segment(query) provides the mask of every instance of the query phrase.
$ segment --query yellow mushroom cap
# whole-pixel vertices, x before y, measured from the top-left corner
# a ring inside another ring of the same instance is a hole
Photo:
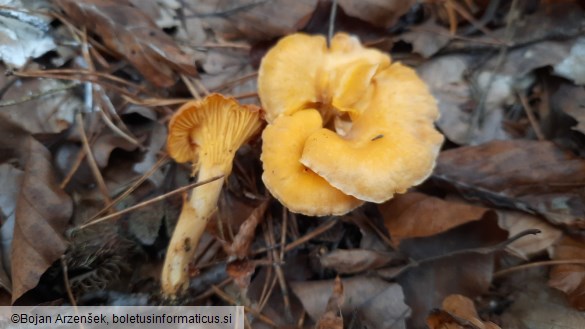
[[[222,173],[227,174],[231,172],[233,158],[238,148],[257,132],[262,125],[261,110],[257,106],[249,105],[240,105],[235,99],[225,97],[219,94],[212,94],[201,100],[188,102],[179,108],[170,121],[167,142],[167,149],[170,156],[179,163],[192,161],[195,174],[203,166],[208,168],[219,167]]]
[[[299,110],[310,108],[317,104],[327,104],[332,105],[340,111],[347,111],[353,108],[353,104],[358,101],[369,85],[374,74],[390,65],[390,57],[377,50],[365,48],[361,45],[358,39],[347,34],[337,33],[331,41],[331,46],[327,48],[326,39],[322,36],[313,36],[297,33],[283,38],[265,55],[260,66],[258,80],[258,92],[269,123],[281,115],[289,115]]]
[[[333,131],[326,129],[320,129],[307,138],[302,154],[301,163],[312,170],[338,189],[361,200],[380,203],[389,199],[396,193],[404,193],[408,188],[425,180],[431,173],[443,140],[442,135],[435,130],[433,124],[439,113],[434,99],[423,82],[413,70],[396,62],[373,78],[373,96],[363,104],[363,112],[351,125],[345,136],[340,136]]]
[[[266,119],[270,124],[281,114],[289,115],[311,103],[317,102],[317,87],[316,82],[319,68],[322,64],[322,59],[327,49],[325,39],[321,37],[316,37],[303,34],[293,34],[280,40],[263,58],[258,72],[258,91],[264,111],[266,111]]]
[[[270,125],[265,128],[262,136],[263,142],[262,159],[264,172],[262,178],[272,195],[293,212],[314,216],[337,215],[344,214],[364,203],[363,202],[345,194],[332,186],[321,177],[305,167],[299,161],[307,138],[314,133],[322,128],[322,120],[318,111],[312,109],[297,112],[290,116],[282,116],[278,118]]]

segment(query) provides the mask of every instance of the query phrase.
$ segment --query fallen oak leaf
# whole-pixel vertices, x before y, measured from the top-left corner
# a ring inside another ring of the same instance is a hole
[[[50,155],[47,149],[33,138],[29,138],[27,148],[28,155],[25,166],[23,180],[17,203],[11,256],[12,266],[13,291],[12,298],[13,303],[26,292],[37,285],[41,276],[66,250],[67,245],[63,234],[73,210],[71,198],[61,189],[55,179],[55,174],[50,159]]]
[[[472,297],[480,295],[488,291],[493,277],[495,252],[503,250],[511,243],[529,234],[535,234],[538,230],[527,230],[515,235],[511,239],[506,239],[507,234],[498,226],[496,217],[492,212],[488,212],[483,220],[467,223],[435,236],[403,240],[400,246],[400,251],[413,260],[405,266],[381,269],[376,271],[379,276],[387,280],[397,280],[404,290],[406,301],[413,313],[409,323],[414,327],[424,327],[424,319],[433,308],[439,307],[443,298],[451,294],[461,294]]]
[[[411,192],[406,194],[398,196],[378,206],[384,220],[384,224],[389,232],[395,247],[404,239],[420,237],[432,236],[468,222],[480,220],[489,209],[488,208],[457,202],[445,200],[435,197],[428,196],[421,193]]]
[[[113,52],[124,57],[149,81],[159,87],[171,87],[176,81],[175,72],[195,76],[197,72],[193,59],[179,48],[172,39],[158,28],[156,24],[146,13],[135,7],[127,0],[88,0],[84,1],[66,0],[55,0],[54,2],[66,13],[67,17],[77,26],[83,26],[100,37],[105,45]]]
[[[404,302],[404,294],[400,285],[388,282],[375,277],[361,275],[342,279],[344,294],[343,302],[340,306],[340,310],[343,316],[348,318],[352,316],[357,317],[364,327],[375,329],[392,328],[405,328],[404,322],[410,313],[410,309]],[[300,300],[309,316],[313,319],[320,319],[327,310],[327,305],[335,285],[335,280],[323,280],[319,281],[301,281],[291,282],[291,289]]]
[[[478,200],[498,207],[515,209],[530,213],[536,213],[541,215],[553,224],[564,225],[576,228],[585,227],[585,201],[583,190],[585,183],[585,160],[561,149],[551,142],[545,141],[512,140],[508,141],[496,141],[476,146],[461,147],[443,152],[439,156],[433,177],[437,182],[451,186],[459,192],[467,199]]]

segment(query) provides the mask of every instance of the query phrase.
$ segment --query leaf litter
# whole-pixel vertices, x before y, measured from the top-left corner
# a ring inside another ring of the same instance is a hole
[[[12,31],[0,30],[1,38],[11,38],[6,47],[22,47],[8,54],[0,51],[3,69],[14,69],[0,79],[0,212],[2,244],[0,287],[11,294],[12,303],[39,304],[66,300],[68,287],[79,304],[94,304],[98,295],[109,303],[131,301],[144,305],[167,303],[159,294],[160,266],[182,202],[181,189],[189,184],[190,168],[165,160],[166,125],[177,104],[215,90],[257,105],[256,84],[258,62],[277,39],[293,32],[328,33],[333,2],[339,5],[333,28],[358,35],[368,44],[390,53],[393,59],[415,67],[438,101],[441,117],[437,124],[447,139],[431,177],[423,184],[378,206],[368,204],[345,216],[321,219],[292,214],[267,195],[261,178],[260,141],[254,140],[237,154],[234,169],[225,186],[215,215],[189,268],[192,275],[189,292],[177,301],[184,304],[246,305],[252,327],[385,328],[585,328],[582,315],[584,290],[583,189],[585,170],[583,124],[583,3],[576,1],[336,1],[174,1],[115,1],[103,0],[33,2],[21,0],[2,3],[0,17]],[[62,255],[69,272],[71,287],[62,286]],[[81,225],[106,218],[103,222],[80,230]],[[81,137],[78,127],[83,126],[87,139]]]

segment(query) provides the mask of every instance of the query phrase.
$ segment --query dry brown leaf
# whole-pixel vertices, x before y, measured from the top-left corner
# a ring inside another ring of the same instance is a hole
[[[234,238],[234,241],[230,244],[224,243],[224,251],[230,256],[234,256],[239,259],[242,259],[249,256],[251,245],[254,239],[256,228],[264,218],[264,214],[266,211],[269,202],[268,200],[261,203],[249,216],[241,225],[238,232]]]
[[[396,247],[401,240],[411,238],[432,236],[471,221],[479,220],[489,209],[482,207],[450,201],[446,201],[439,198],[428,196],[421,193],[412,192],[399,196],[379,206],[378,207],[384,219],[384,223]]]
[[[343,285],[341,280],[339,276],[335,278],[333,290],[328,302],[326,311],[323,315],[318,321],[315,327],[317,329],[343,329],[343,318],[338,314],[340,309],[344,302],[344,296]]]
[[[487,292],[490,286],[494,269],[494,250],[488,253],[472,252],[471,250],[493,246],[505,241],[507,234],[497,226],[497,217],[491,211],[481,220],[467,223],[435,236],[403,240],[400,246],[400,251],[415,261],[414,265],[401,272],[397,279],[404,290],[406,302],[411,308],[413,313],[408,323],[416,328],[423,328],[425,324],[425,318],[433,308],[438,308],[445,297],[451,294],[460,294],[471,297],[477,296]],[[397,270],[388,269],[377,271],[381,276],[391,279],[396,275]]]
[[[562,235],[562,231],[550,224],[540,217],[525,213],[516,211],[498,210],[498,223],[500,227],[508,231],[510,237],[528,229],[538,229],[541,233],[535,235],[531,235],[516,241],[506,247],[511,250],[516,254],[525,259],[528,259],[532,256],[550,248],[555,242],[559,240]]]
[[[430,329],[467,329],[469,324],[473,326],[474,329],[502,329],[492,322],[483,322],[479,317],[472,300],[462,295],[447,295],[442,304],[442,310],[432,314],[426,319]]]
[[[409,10],[416,2],[415,0],[339,0],[339,4],[349,16],[360,18],[362,20],[383,28],[388,28],[394,25],[402,15],[406,14]]]
[[[330,268],[341,274],[350,274],[362,272],[379,268],[387,265],[399,257],[394,253],[362,249],[351,249],[347,250],[341,249],[336,249],[320,257],[321,265],[326,268]]]
[[[149,81],[159,87],[171,87],[177,80],[175,72],[195,76],[197,72],[193,58],[180,49],[172,39],[158,28],[153,20],[141,10],[135,7],[127,0],[88,0],[84,1],[66,0],[57,0],[53,1],[67,14],[68,19],[77,26],[86,28],[100,37],[105,45],[114,52],[124,57]]]
[[[554,266],[551,270],[550,275],[549,285],[564,292],[567,295],[571,305],[581,311],[585,310],[585,264],[563,264]],[[558,260],[576,260],[585,261],[585,239],[575,239],[568,237],[564,237],[555,247],[553,259]]]
[[[69,128],[74,119],[74,114],[76,110],[83,106],[79,98],[74,95],[71,88],[65,88],[69,85],[58,80],[46,79],[28,79],[15,84],[9,88],[2,98],[5,101],[16,101],[17,104],[1,108],[1,116],[9,121],[13,122],[32,134],[54,134],[59,133]],[[26,99],[32,95],[44,95],[44,96],[24,102],[20,102]],[[58,91],[52,93],[49,91]]]
[[[499,321],[504,329],[578,329],[585,328],[585,312],[576,310],[570,306],[565,297],[555,289],[548,287],[546,283],[546,268],[534,268],[529,270],[520,271],[507,276],[503,285],[507,285],[506,290],[513,292],[509,299],[513,304],[506,307]]]
[[[73,210],[71,198],[59,188],[51,162],[49,152],[39,143],[30,137],[26,150],[28,156],[24,170],[24,176],[16,207],[14,231],[11,256],[12,262],[13,294],[12,298],[13,302],[23,294],[37,285],[42,274],[63,254],[67,247],[63,234]]]
[[[413,48],[413,51],[421,55],[426,58],[429,58],[435,54],[450,42],[449,30],[439,25],[432,19],[429,19],[422,24],[417,26],[412,30],[400,35],[400,39],[411,44]]]
[[[189,19],[195,18],[203,20],[222,38],[227,39],[245,38],[251,40],[264,40],[282,36],[297,31],[301,26],[304,20],[312,13],[316,6],[318,0],[301,0],[297,1],[277,0],[270,1],[262,0],[253,2],[242,0],[188,0],[188,5],[193,14],[187,13]]]
[[[97,164],[100,168],[105,168],[108,164],[112,151],[118,148],[127,151],[132,151],[136,149],[137,145],[130,143],[127,139],[108,130],[104,130],[102,134],[97,138],[91,147],[95,160]]]
[[[405,329],[405,319],[409,316],[410,310],[404,303],[404,297],[401,287],[397,284],[387,282],[378,278],[362,276],[357,276],[350,278],[342,279],[344,294],[344,302],[340,308],[344,318],[349,319],[356,316],[363,325],[373,329],[392,328]],[[292,282],[291,287],[293,291],[300,299],[307,313],[314,319],[319,319],[326,311],[329,299],[332,294],[335,280],[313,281]]]
[[[133,211],[128,217],[128,231],[134,236],[144,245],[151,245],[157,240],[164,215],[164,203],[159,202]]]
[[[23,174],[23,171],[6,162],[0,165],[0,182],[3,182],[0,186],[0,221],[2,224],[0,231],[1,236],[0,273],[0,287],[4,288],[7,292],[11,292],[11,280],[8,274],[11,272],[11,246],[13,239],[13,231],[14,227],[16,202],[20,191]]]
[[[464,147],[442,152],[439,157],[433,178],[450,185],[467,198],[492,204],[500,207],[513,208],[524,211],[538,213],[554,224],[559,224],[577,227],[585,227],[585,193],[582,188],[585,184],[585,161],[568,152],[562,150],[550,142],[544,141],[515,140],[511,141],[496,141],[477,146]]]
[[[501,102],[512,92],[511,85],[512,79],[504,76],[498,76],[491,85],[489,89],[490,93],[486,98],[485,108],[482,113],[482,122],[476,127],[471,127],[476,103],[473,98],[474,94],[480,94],[486,91],[486,86],[489,82],[489,73],[477,75],[476,86],[469,78],[470,68],[473,63],[473,56],[456,54],[436,57],[423,63],[417,70],[421,77],[428,85],[432,93],[437,99],[441,115],[437,123],[443,133],[452,141],[458,144],[477,144],[496,139],[509,139],[507,132],[503,128],[502,122],[504,115]]]

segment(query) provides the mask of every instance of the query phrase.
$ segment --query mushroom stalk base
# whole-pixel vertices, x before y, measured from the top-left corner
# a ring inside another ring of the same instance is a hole
[[[161,279],[162,292],[168,297],[174,297],[180,292],[188,287],[189,277],[189,264],[192,260],[196,251],[200,239],[206,227],[208,222],[214,213],[224,180],[224,178],[222,178],[198,187],[193,190],[190,200],[184,204],[168,248]],[[198,182],[204,181],[211,178],[223,175],[225,173],[220,170],[203,170],[203,168],[199,171]]]

